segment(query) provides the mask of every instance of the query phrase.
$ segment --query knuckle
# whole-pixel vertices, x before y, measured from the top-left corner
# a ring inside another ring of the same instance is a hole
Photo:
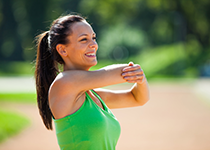
[[[142,78],[144,76],[142,75],[138,75],[139,78]]]
[[[141,82],[143,80],[138,79],[137,82]]]
[[[140,65],[137,64],[136,67],[139,69],[141,69]]]
[[[129,75],[131,76],[135,74],[133,71],[128,73],[130,74]]]

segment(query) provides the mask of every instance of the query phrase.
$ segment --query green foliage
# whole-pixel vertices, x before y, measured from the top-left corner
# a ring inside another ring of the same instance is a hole
[[[36,103],[36,94],[34,93],[0,93],[0,102],[2,101],[6,102],[10,102],[25,103]]]
[[[133,57],[129,59],[136,61],[134,62],[140,64],[146,74],[149,78],[153,77],[162,76],[184,76],[197,77],[199,74],[199,70],[194,68],[190,67],[191,65],[189,61],[188,60],[193,58],[194,57],[198,54],[200,49],[196,46],[196,42],[193,46],[196,51],[191,50],[192,46],[192,45],[191,41],[190,43],[181,43],[177,44],[160,46],[155,48],[151,48],[144,51],[138,55],[134,57]]]
[[[116,25],[111,27],[107,29],[105,29],[100,33],[103,35],[100,40],[99,43],[99,49],[98,53],[100,58],[110,58],[115,60],[119,60],[126,59],[131,56],[136,54],[141,50],[149,45],[148,40],[144,32],[136,28],[130,28],[128,25],[124,24],[118,24]]]
[[[14,135],[18,133],[22,130],[27,126],[29,125],[29,122],[28,118],[21,116],[23,115],[16,114],[18,113],[5,111],[0,110],[0,123],[1,121],[0,126],[0,142],[1,142],[9,137]]]
[[[128,19],[132,18],[133,16],[139,8],[139,5],[142,0],[125,0],[127,1],[117,0],[81,0],[78,10],[83,13],[92,16],[97,16],[97,18],[94,22],[101,25],[106,24],[106,26],[109,24],[113,25],[114,24],[117,22],[123,22]]]
[[[107,65],[109,65],[117,63],[127,63],[130,61],[132,61],[137,64],[140,64],[145,73],[147,77],[147,78],[162,77],[189,77],[194,78],[199,76],[200,75],[199,70],[197,67],[191,67],[195,64],[190,60],[193,59],[200,53],[202,48],[200,46],[198,42],[192,40],[187,43],[180,43],[168,45],[165,45],[157,47],[152,48],[148,48],[143,51],[139,51],[139,54],[136,55],[123,60],[104,59],[99,61],[97,65],[91,68],[91,70],[94,70],[99,69]]]
[[[144,69],[148,76],[155,75],[156,73],[160,73],[160,71],[173,64],[176,62],[184,60],[186,56],[185,55],[183,45],[178,45],[174,46],[163,46],[150,50],[145,51],[139,59],[140,63]],[[177,68],[172,68],[175,69]]]
[[[0,64],[0,76],[11,75],[33,75],[34,73],[34,64],[30,63],[32,62],[21,61],[15,62],[17,61],[12,61],[8,62],[4,61],[1,61]]]
[[[208,65],[210,52],[209,50],[210,40],[209,28],[210,24],[210,13],[209,8],[210,4],[210,0],[193,0],[189,1],[183,0],[149,0],[145,1],[141,0],[79,0],[75,1],[71,0],[51,0],[29,0],[0,0],[0,61],[0,75],[15,74],[31,74],[31,67],[23,67],[19,64],[14,67],[16,63],[11,65],[7,62],[14,61],[31,61],[35,58],[34,37],[43,31],[48,30],[51,22],[62,14],[70,12],[78,12],[86,16],[96,32],[98,37],[99,49],[99,59],[112,59],[112,61],[124,61],[131,56],[136,55],[139,53],[145,54],[148,50],[148,46],[153,47],[166,47],[163,45],[176,45],[179,43],[183,43],[186,50],[186,57],[182,58],[184,63],[178,62],[179,66],[182,64],[188,74],[195,71],[198,67]],[[166,65],[161,65],[166,67],[164,73],[174,72],[172,68]],[[163,51],[157,48],[157,49],[162,56]],[[174,59],[170,59],[173,61],[168,64],[174,64]],[[167,51],[165,55],[169,55]]]

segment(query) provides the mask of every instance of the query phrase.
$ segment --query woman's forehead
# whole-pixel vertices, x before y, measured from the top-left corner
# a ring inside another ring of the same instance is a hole
[[[83,21],[81,22],[77,22],[73,24],[71,28],[72,32],[73,37],[74,36],[78,36],[77,37],[81,36],[85,34],[87,35],[92,34],[90,35],[95,34],[91,26],[87,22]]]

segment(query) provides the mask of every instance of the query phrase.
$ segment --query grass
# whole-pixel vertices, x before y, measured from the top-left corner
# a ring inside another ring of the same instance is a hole
[[[0,93],[0,103],[1,101],[6,102],[10,102],[25,103],[36,103],[36,94],[34,93]]]
[[[21,132],[24,128],[28,126],[30,122],[29,119],[24,116],[17,113],[16,112],[4,111],[0,108],[0,143],[12,136]],[[36,94],[34,93],[0,93],[0,102],[4,102],[21,103],[28,103],[35,104],[36,102]]]
[[[176,45],[172,45],[174,46],[168,45],[162,46],[151,49],[148,50],[133,58],[139,65],[140,63],[142,67],[148,76],[157,76],[157,73],[161,75],[160,72],[160,71],[164,71],[166,69],[170,66],[173,66],[168,69],[171,71],[177,68],[174,67],[180,67],[180,63],[179,65],[172,65],[178,62],[181,62],[187,58],[186,53],[185,53],[183,44],[178,44]],[[183,65],[182,63],[181,66]],[[164,75],[163,73],[162,75]],[[175,76],[174,74],[173,76]]]
[[[0,123],[1,121],[0,126],[0,142],[2,142],[11,136],[12,136],[18,133],[26,127],[30,123],[29,119],[23,116],[18,114],[15,112],[4,111],[0,110]]]

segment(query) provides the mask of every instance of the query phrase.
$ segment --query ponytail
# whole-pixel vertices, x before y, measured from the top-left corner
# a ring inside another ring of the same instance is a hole
[[[37,97],[37,101],[40,115],[41,115],[43,121],[46,128],[52,130],[52,115],[51,111],[49,107],[48,98],[48,94],[49,88],[51,84],[55,78],[58,72],[58,71],[55,60],[53,58],[52,52],[51,52],[49,47],[48,42],[49,31],[47,31],[37,37],[37,54],[35,71],[36,87]]]
[[[68,38],[67,37],[72,33],[71,28],[70,28],[73,23],[78,22],[85,21],[85,19],[79,16],[75,15],[68,15],[59,18],[54,21],[51,26],[50,31],[47,31],[37,37],[37,54],[35,72],[36,85],[37,99],[38,106],[40,115],[41,115],[43,121],[46,128],[52,130],[52,113],[49,107],[48,96],[48,94],[49,88],[52,83],[59,72],[58,69],[58,64],[64,65],[64,62],[62,58],[58,53],[56,49],[56,45],[59,44],[68,44],[69,42]]]

